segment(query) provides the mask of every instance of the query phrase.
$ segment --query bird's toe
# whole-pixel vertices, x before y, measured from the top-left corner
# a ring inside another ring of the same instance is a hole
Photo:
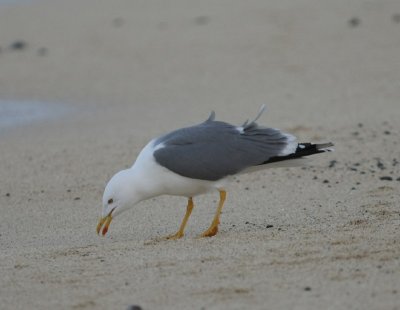
[[[176,233],[165,237],[165,240],[177,240],[183,237],[185,235],[182,233],[178,232]]]
[[[211,227],[201,234],[199,237],[212,237],[216,235],[218,231],[218,226],[213,226]]]

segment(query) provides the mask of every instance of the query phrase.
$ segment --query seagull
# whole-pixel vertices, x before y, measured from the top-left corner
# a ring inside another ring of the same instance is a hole
[[[211,112],[209,118],[200,124],[175,130],[152,140],[142,149],[132,167],[115,174],[106,185],[102,201],[102,215],[97,226],[97,233],[106,234],[112,219],[142,201],[154,197],[162,195],[172,195],[186,197],[188,201],[185,214],[178,231],[164,238],[169,239],[178,239],[183,237],[186,225],[194,207],[193,198],[210,191],[219,191],[220,199],[213,219],[209,228],[202,233],[199,237],[211,237],[217,234],[229,182],[235,175],[252,172],[272,167],[279,167],[298,166],[304,164],[305,156],[331,151],[332,143],[315,144],[311,143],[299,143],[294,135],[285,133],[278,129],[259,126],[256,122],[265,110],[264,104],[254,120],[245,122],[240,127],[224,122],[215,120],[215,111]]]

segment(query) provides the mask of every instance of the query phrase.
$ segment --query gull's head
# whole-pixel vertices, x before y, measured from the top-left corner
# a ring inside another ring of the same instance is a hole
[[[127,169],[119,172],[113,176],[106,186],[103,196],[102,203],[102,216],[97,226],[97,233],[99,233],[102,228],[102,235],[105,235],[107,232],[112,219],[119,214],[126,210],[137,202],[137,195],[134,188],[135,186],[131,170]]]

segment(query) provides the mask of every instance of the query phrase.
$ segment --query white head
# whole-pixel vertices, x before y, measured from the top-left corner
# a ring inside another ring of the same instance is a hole
[[[102,232],[103,236],[107,233],[108,227],[112,219],[116,216],[134,205],[141,200],[141,196],[136,189],[135,183],[135,177],[131,168],[126,170],[123,170],[114,175],[108,183],[104,192],[102,202],[103,206],[102,213],[102,217],[99,222],[97,228],[97,232],[99,233],[104,224]]]

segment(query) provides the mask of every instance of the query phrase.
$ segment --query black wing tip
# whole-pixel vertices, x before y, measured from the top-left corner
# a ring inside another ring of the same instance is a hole
[[[331,142],[326,142],[328,143],[321,143],[317,144],[311,143],[299,143],[295,152],[296,153],[290,154],[298,157],[299,156],[305,156],[326,152],[330,152],[334,151],[333,146],[335,145]]]
[[[321,153],[334,151],[333,150],[333,148],[334,144],[330,142],[326,143],[317,144],[309,143],[299,143],[295,152],[291,154],[283,156],[277,156],[273,157],[262,163],[260,164],[267,164],[280,161],[290,160]]]
[[[334,144],[332,142],[328,142],[328,143],[315,144],[316,149],[319,151],[330,152],[334,150],[333,148]]]

